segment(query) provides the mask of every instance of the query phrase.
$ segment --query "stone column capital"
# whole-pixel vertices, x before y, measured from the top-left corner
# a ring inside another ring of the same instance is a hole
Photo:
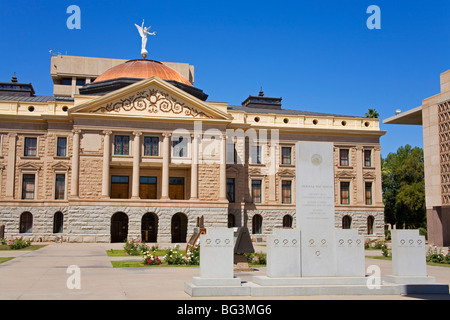
[[[170,138],[172,134],[173,133],[167,132],[163,132],[162,135],[163,137],[167,137]]]
[[[133,134],[135,136],[141,136],[142,135],[142,131],[134,131]]]
[[[111,135],[112,133],[112,131],[110,130],[104,130],[102,133],[105,135]]]
[[[81,129],[74,129],[73,128],[72,133],[76,134],[80,134],[81,133]]]

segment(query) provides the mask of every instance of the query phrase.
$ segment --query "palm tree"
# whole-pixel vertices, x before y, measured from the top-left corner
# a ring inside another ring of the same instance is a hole
[[[377,118],[379,117],[379,113],[374,109],[370,108],[366,114],[365,112],[365,117],[368,118]]]

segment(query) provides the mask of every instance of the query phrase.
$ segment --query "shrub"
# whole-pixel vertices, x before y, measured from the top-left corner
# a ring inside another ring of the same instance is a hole
[[[267,257],[265,253],[249,253],[245,255],[249,264],[254,264],[265,265],[267,262]]]
[[[144,243],[142,243],[138,240],[130,239],[132,240],[126,240],[125,242],[124,249],[127,254],[134,256],[142,254],[150,250],[148,246]]]
[[[15,238],[14,240],[10,240],[8,243],[10,249],[14,250],[21,249],[27,247],[31,245],[31,240],[23,240],[22,236],[21,238]]]
[[[386,245],[384,243],[381,247],[381,251],[383,256],[385,257],[389,257],[390,255],[390,253]]]
[[[178,245],[174,248],[170,248],[166,250],[165,261],[170,265],[179,265],[184,264],[183,254],[179,251],[179,247]]]
[[[199,245],[195,246],[189,247],[189,249],[184,257],[184,260],[185,264],[190,265],[199,265],[200,263],[200,246]]]
[[[158,256],[156,256],[152,255],[150,251],[146,251],[148,252],[144,253],[143,262],[144,265],[160,265],[161,263],[161,261]]]
[[[450,263],[449,261],[449,255],[447,252],[447,255],[444,255],[443,252],[438,251],[437,247],[433,246],[430,246],[427,253],[426,257],[426,261],[428,262],[439,263]]]

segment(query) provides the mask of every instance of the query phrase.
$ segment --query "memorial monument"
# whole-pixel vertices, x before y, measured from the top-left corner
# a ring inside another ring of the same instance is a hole
[[[234,249],[234,230],[231,228],[208,228],[206,234],[200,235],[200,275],[197,277],[193,277],[192,282],[185,283],[185,292],[192,296],[231,296],[250,295],[250,287],[242,287],[240,278],[234,277],[233,267]]]
[[[373,278],[366,277],[364,245],[364,238],[358,234],[357,229],[335,229],[333,143],[323,142],[296,142],[296,209],[297,229],[275,229],[273,234],[267,238],[267,270],[265,276],[253,276],[252,281],[239,286],[237,278],[232,278],[232,246],[220,248],[215,246],[200,247],[200,280],[194,277],[193,284],[212,284],[216,282],[223,288],[224,285],[235,285],[239,294],[246,294],[245,288],[253,296],[343,295],[361,295],[412,294],[428,293],[449,294],[449,285],[434,284],[435,279],[426,275],[425,239],[419,235],[417,230],[394,230],[392,237],[393,275],[385,277],[385,281],[381,282],[381,277],[377,277],[376,285],[372,285]],[[232,228],[227,235],[225,231],[216,231],[227,239],[232,238]],[[215,231],[208,229],[208,239],[216,238]],[[223,282],[216,280],[207,281],[207,277],[227,279]],[[209,287],[209,293],[218,293],[213,288]]]

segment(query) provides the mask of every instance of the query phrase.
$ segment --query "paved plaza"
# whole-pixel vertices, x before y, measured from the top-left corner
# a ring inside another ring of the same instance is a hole
[[[0,257],[16,257],[11,260],[0,265],[0,300],[141,300],[189,300],[202,299],[239,300],[268,299],[286,300],[295,299],[334,300],[369,300],[373,299],[390,300],[417,299],[450,299],[449,296],[430,295],[414,296],[316,296],[272,297],[255,298],[249,297],[222,297],[200,298],[191,297],[184,292],[184,283],[191,281],[193,276],[199,276],[199,267],[187,267],[113,268],[111,261],[120,259],[133,260],[141,257],[107,257],[106,250],[112,249],[123,249],[123,243],[86,244],[64,243],[52,243],[36,251],[0,251]],[[436,277],[436,283],[450,284],[450,268],[428,266],[428,275]],[[66,282],[73,273],[67,273],[69,266],[78,266],[80,271],[80,289],[69,289]],[[382,277],[391,274],[391,261],[366,258],[366,268],[371,265],[376,265],[380,267]],[[243,281],[251,281],[253,275],[266,275],[266,268],[260,268],[252,272],[236,272],[236,276]],[[265,251],[265,246],[255,246],[256,251]],[[367,251],[372,255],[379,251]]]

